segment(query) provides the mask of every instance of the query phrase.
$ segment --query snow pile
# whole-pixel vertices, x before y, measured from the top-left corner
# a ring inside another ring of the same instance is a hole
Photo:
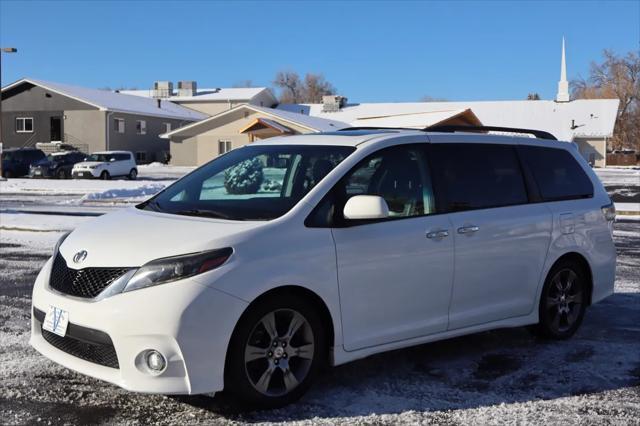
[[[151,184],[148,184],[134,188],[119,188],[109,189],[105,191],[86,194],[80,199],[83,201],[90,201],[107,200],[111,201],[116,200],[121,200],[134,201],[143,200],[155,194],[165,188],[166,185],[161,183],[155,183]]]

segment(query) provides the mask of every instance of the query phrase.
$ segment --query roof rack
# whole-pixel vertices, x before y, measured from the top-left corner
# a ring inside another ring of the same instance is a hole
[[[349,127],[340,129],[337,131],[351,131],[374,130],[418,131],[429,132],[441,132],[445,133],[462,132],[485,132],[494,131],[525,134],[530,134],[539,139],[558,140],[555,136],[548,132],[540,130],[507,127],[495,126],[478,126],[456,125],[443,125],[439,126],[434,126],[421,129],[397,127],[377,127],[373,126],[367,127]]]
[[[555,136],[548,132],[540,130],[494,126],[477,126],[455,125],[444,125],[440,126],[434,126],[423,129],[424,131],[433,132],[442,132],[446,133],[453,132],[483,132],[494,131],[526,134],[530,134],[540,139],[557,140]]]
[[[423,129],[410,128],[396,127],[386,127],[366,126],[360,127],[348,127],[340,129],[337,130],[340,131],[352,131],[375,130],[382,130],[411,131],[423,131]]]

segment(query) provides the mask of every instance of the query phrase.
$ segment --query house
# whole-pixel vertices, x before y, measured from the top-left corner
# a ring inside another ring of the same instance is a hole
[[[4,147],[16,147],[33,146],[40,142],[62,142],[75,146],[84,152],[107,150],[126,150],[134,152],[139,163],[160,160],[169,149],[169,142],[158,135],[208,117],[208,115],[162,99],[154,99],[33,79],[25,78],[8,85],[2,89],[2,132]]]
[[[335,131],[349,125],[339,121],[323,118],[312,117],[302,114],[248,104],[243,104],[215,115],[206,119],[169,132],[160,136],[170,140],[170,150],[172,158],[172,164],[193,166],[204,164],[217,156],[225,153],[232,149],[248,144],[256,140],[272,137],[317,132]]]
[[[365,103],[347,104],[344,98],[330,97],[323,99],[323,104],[300,104],[278,105],[278,110],[302,114],[312,117],[342,121],[354,127],[372,126],[423,128],[430,127],[441,118],[463,111],[471,111],[483,125],[522,128],[540,129],[552,133],[558,140],[575,142],[585,159],[593,165],[599,167],[604,167],[606,163],[607,140],[612,138],[619,104],[619,99],[570,100],[569,87],[566,77],[565,47],[563,39],[560,80],[555,100],[478,101],[472,102],[427,102],[405,103]],[[436,124],[453,124],[441,122]]]
[[[197,88],[197,81],[179,81],[175,90],[172,82],[166,81],[156,81],[150,90],[122,90],[118,93],[151,98],[166,100],[211,116],[243,104],[250,104],[258,106],[271,107],[276,105],[277,101],[270,89],[263,87],[233,88]]]
[[[306,114],[275,108],[267,108],[249,104],[244,104],[220,113],[202,121],[191,124],[160,136],[171,140],[170,149],[173,165],[200,165],[235,148],[243,146],[256,140],[279,136],[332,131],[350,127],[349,123],[326,117],[314,117]],[[459,110],[436,111],[420,119],[420,127],[424,127],[424,122],[429,125],[442,124],[455,124],[478,125],[482,124],[470,109],[457,109]],[[391,123],[395,127],[407,127],[412,118],[408,116],[405,121]],[[341,102],[345,100],[337,96],[326,96],[326,103]],[[383,117],[373,123],[367,124],[374,126],[387,126]]]

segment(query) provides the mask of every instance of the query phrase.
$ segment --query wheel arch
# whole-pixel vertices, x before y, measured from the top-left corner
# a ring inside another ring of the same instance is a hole
[[[550,268],[545,279],[546,280],[553,269],[560,263],[566,261],[578,264],[581,268],[585,274],[587,280],[588,290],[588,300],[587,304],[591,306],[594,286],[593,283],[593,275],[591,267],[587,258],[583,255],[579,253],[574,251],[565,253],[556,259]]]
[[[320,316],[327,333],[326,337],[329,344],[329,350],[326,357],[331,356],[332,349],[335,344],[335,332],[333,319],[326,303],[317,293],[305,287],[297,285],[283,285],[268,290],[253,299],[245,309],[238,319],[235,326],[232,334],[235,334],[239,323],[251,309],[266,299],[277,296],[279,294],[285,293],[289,295],[296,295],[310,301],[316,308]],[[330,361],[329,357],[326,361]],[[229,348],[226,349],[228,353]]]

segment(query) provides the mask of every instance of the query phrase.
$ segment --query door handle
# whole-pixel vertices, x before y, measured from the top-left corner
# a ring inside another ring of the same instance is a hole
[[[458,228],[457,232],[460,234],[468,234],[477,232],[479,229],[479,227],[474,225],[468,225],[470,226],[465,226]]]
[[[439,230],[435,231],[429,232],[426,235],[427,238],[432,239],[438,239],[443,238],[449,236],[449,234],[448,230]]]

